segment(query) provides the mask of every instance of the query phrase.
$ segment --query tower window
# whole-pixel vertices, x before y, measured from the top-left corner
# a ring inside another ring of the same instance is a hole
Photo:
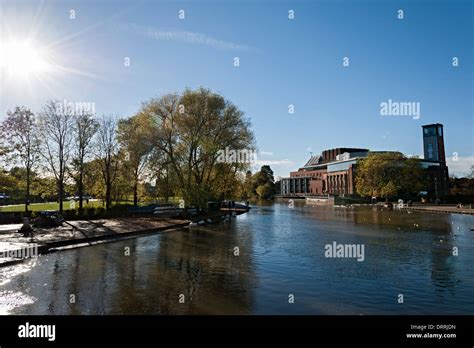
[[[432,143],[428,143],[427,146],[428,153],[428,157],[429,159],[433,159],[433,145]]]
[[[427,136],[435,136],[436,134],[436,127],[434,126],[430,126],[432,127],[428,127],[424,128],[424,135]]]

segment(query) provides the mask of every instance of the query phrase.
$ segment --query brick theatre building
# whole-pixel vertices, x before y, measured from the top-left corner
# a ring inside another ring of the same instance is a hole
[[[336,148],[323,151],[320,155],[311,156],[305,165],[296,171],[290,172],[290,176],[280,180],[280,195],[289,197],[294,196],[347,196],[356,195],[355,180],[358,160],[374,153],[382,153],[382,151],[372,151],[362,148]],[[443,124],[431,124],[422,126],[423,132],[423,146],[424,158],[420,160],[420,165],[425,169],[430,186],[427,194],[433,196],[445,196],[448,191],[448,171],[445,154],[443,128]]]

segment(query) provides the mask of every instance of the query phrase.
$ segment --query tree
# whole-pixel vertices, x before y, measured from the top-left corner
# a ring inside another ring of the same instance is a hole
[[[99,198],[105,202],[105,189],[103,177],[101,168],[102,168],[101,160],[99,158],[95,158],[84,164],[84,175],[83,182],[86,193],[87,192],[95,197]],[[96,144],[93,145],[96,146]]]
[[[120,145],[125,154],[126,159],[124,168],[129,170],[131,173],[133,190],[134,206],[137,206],[138,202],[138,188],[140,180],[140,177],[145,169],[150,155],[153,148],[152,137],[153,120],[150,114],[146,113],[140,113],[130,118],[121,120],[118,122],[117,133],[117,138]]]
[[[256,193],[255,191],[254,182],[251,170],[247,170],[245,174],[243,193],[243,199],[246,199],[254,197]]]
[[[42,142],[41,154],[46,160],[49,169],[55,177],[58,191],[59,211],[63,213],[64,187],[67,167],[69,163],[73,138],[74,116],[74,110],[70,106],[50,99],[45,105],[40,115],[40,131]]]
[[[131,185],[134,181],[130,170],[127,165],[128,162],[124,159],[125,155],[123,153],[119,153],[119,159],[117,163],[115,179],[112,186],[111,198],[117,205],[121,201],[127,200],[128,202],[130,196],[133,195],[133,184]],[[138,190],[137,195],[141,192]],[[139,190],[139,187],[136,189]]]
[[[54,201],[57,196],[57,187],[56,180],[52,177],[41,178],[37,176],[34,179],[32,183],[32,193],[39,198],[46,202]]]
[[[110,209],[112,201],[112,194],[113,184],[117,176],[119,165],[119,160],[118,145],[116,133],[117,125],[117,121],[114,117],[108,116],[103,116],[99,123],[98,133],[96,145],[96,156],[99,163],[103,181],[105,188],[105,195],[106,209]]]
[[[99,125],[97,121],[95,120],[93,115],[83,112],[81,114],[77,115],[75,119],[74,136],[75,148],[73,160],[73,166],[76,171],[76,178],[79,201],[79,211],[83,210],[84,181],[85,161],[86,158],[90,153],[91,144],[94,137],[97,132]]]
[[[175,174],[178,184],[178,189],[188,205],[204,207],[209,199],[218,199],[224,195],[223,186],[217,184],[223,177],[227,178],[249,168],[249,163],[236,160],[230,160],[222,161],[222,151],[228,148],[234,151],[249,151],[254,149],[254,136],[250,129],[250,124],[239,109],[221,96],[206,89],[201,88],[195,91],[187,90],[181,95],[176,94],[166,95],[158,99],[153,99],[144,104],[140,112],[152,117],[154,128],[153,141],[154,157],[160,159],[153,162],[163,165]]]
[[[275,190],[274,175],[273,171],[269,165],[263,165],[260,170],[256,172],[252,175],[250,171],[247,171],[245,178],[244,185],[245,198],[267,199],[271,199],[274,195],[276,191]]]
[[[257,181],[257,185],[264,185],[268,183],[270,184],[274,184],[274,174],[272,170],[269,165],[263,165],[260,170],[257,174],[256,181]]]
[[[175,196],[178,186],[178,181],[176,175],[174,171],[170,170],[170,166],[160,165],[156,166],[156,163],[151,165],[159,169],[155,171],[154,177],[156,180],[155,188],[156,186],[156,194],[161,197],[167,202],[169,201],[169,198]]]
[[[12,194],[10,193],[18,189],[18,183],[16,179],[11,175],[9,175],[8,171],[7,171],[0,167],[0,193]]]
[[[407,158],[399,153],[381,153],[379,154],[369,154],[369,156],[358,160],[355,180],[357,193],[363,197],[381,197],[386,198],[401,195],[413,195],[422,190],[425,185],[424,174],[418,158]]]
[[[5,151],[10,160],[14,163],[20,163],[25,169],[25,179],[26,183],[25,192],[25,211],[28,215],[28,208],[30,201],[30,197],[31,175],[33,168],[37,163],[39,156],[39,148],[38,129],[34,114],[27,108],[18,106],[12,111],[7,111],[7,118],[2,122],[0,134],[6,144]]]
[[[268,183],[264,185],[260,185],[256,188],[256,192],[257,194],[259,199],[267,199],[271,198],[274,192],[273,191],[273,187]]]
[[[272,198],[275,192],[274,175],[273,171],[269,165],[263,165],[260,170],[254,174],[253,179],[253,191],[255,192],[259,199],[268,199]]]

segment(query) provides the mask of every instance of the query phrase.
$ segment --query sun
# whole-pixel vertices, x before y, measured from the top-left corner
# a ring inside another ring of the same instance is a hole
[[[17,41],[14,40],[0,43],[0,70],[8,76],[12,78],[27,79],[38,76],[47,72],[51,67],[47,60],[47,55],[32,42],[30,41]]]

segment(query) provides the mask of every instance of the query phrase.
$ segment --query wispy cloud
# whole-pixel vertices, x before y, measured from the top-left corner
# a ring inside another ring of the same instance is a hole
[[[261,155],[269,156],[273,156],[273,152],[267,151],[262,151],[258,153]]]
[[[146,27],[134,24],[130,24],[127,28],[137,33],[156,40],[167,41],[175,41],[192,44],[208,46],[216,49],[238,51],[246,51],[253,50],[252,47],[228,41],[221,40],[205,35],[207,34],[187,31],[167,31],[152,27]]]
[[[295,164],[294,162],[287,159],[282,159],[284,160],[258,160],[256,161],[256,165],[264,165],[283,166],[287,167],[290,166],[294,166]]]
[[[470,171],[471,166],[474,166],[474,156],[468,156],[464,157],[458,157],[456,160],[452,157],[448,157],[446,160],[448,168],[450,175],[454,174],[461,177],[467,175],[471,170]]]

